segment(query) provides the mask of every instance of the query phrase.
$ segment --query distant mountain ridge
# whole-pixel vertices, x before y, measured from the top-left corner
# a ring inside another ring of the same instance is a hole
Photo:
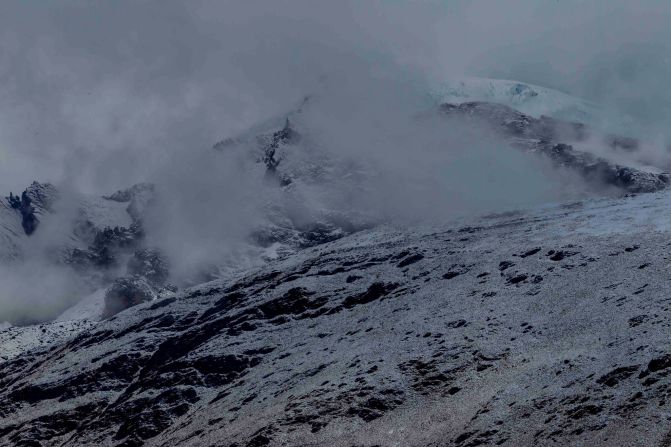
[[[329,242],[382,223],[381,217],[365,210],[351,208],[342,197],[333,197],[332,191],[346,188],[348,194],[356,197],[358,185],[375,173],[347,160],[341,160],[319,149],[317,142],[302,135],[309,132],[302,120],[303,111],[319,106],[318,99],[306,98],[297,108],[286,115],[233,138],[227,138],[215,144],[210,156],[217,157],[236,151],[251,162],[243,165],[263,183],[266,196],[262,219],[249,229],[246,242],[250,257],[256,263],[289,256],[299,250]],[[442,99],[457,100],[443,103],[432,112],[445,119],[464,120],[493,130],[502,143],[546,158],[555,164],[576,173],[594,185],[614,188],[624,193],[654,192],[668,187],[669,176],[660,169],[642,167],[633,162],[641,144],[638,140],[604,133],[581,122],[567,121],[543,114],[537,117],[503,104],[507,102],[524,110],[562,115],[567,109],[592,114],[599,112],[594,105],[551,90],[510,81],[471,80],[462,82],[445,90]],[[130,261],[143,258],[147,249],[154,250],[152,259],[167,266],[156,247],[147,247],[144,242],[147,229],[142,217],[154,204],[154,198],[159,192],[154,184],[141,183],[102,197],[79,197],[76,216],[70,234],[56,250],[55,262],[71,267],[90,280],[91,288],[83,297],[100,288],[110,288],[116,280],[122,281]],[[50,217],[55,211],[61,193],[52,185],[35,182],[20,194],[0,199],[0,241],[3,245],[1,256],[7,263],[21,258],[23,247],[34,233],[39,233],[42,225],[50,225]],[[174,287],[167,279],[160,284],[140,278],[132,290],[136,297],[118,297],[125,303],[138,303],[161,295],[164,286]],[[206,265],[190,284],[216,278],[222,266]],[[596,154],[583,149],[584,142],[598,140],[607,152]],[[469,101],[479,95],[495,102]],[[128,283],[115,289],[129,292]]]
[[[528,83],[510,80],[468,77],[449,80],[439,84],[432,89],[432,96],[440,103],[489,102],[505,105],[535,118],[539,118],[544,115],[560,120],[583,123],[603,132],[615,132],[627,134],[630,126],[629,119],[624,116],[616,117],[606,112],[604,108],[595,103],[557,90]]]

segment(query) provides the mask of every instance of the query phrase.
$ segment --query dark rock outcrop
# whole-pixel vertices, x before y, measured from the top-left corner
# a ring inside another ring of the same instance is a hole
[[[583,124],[566,122],[545,116],[538,118],[531,117],[504,105],[485,102],[468,102],[460,104],[442,104],[439,110],[446,115],[459,118],[474,119],[489,126],[506,139],[510,145],[525,151],[544,155],[560,166],[566,167],[578,173],[589,182],[613,186],[631,193],[653,192],[666,188],[670,182],[669,174],[648,172],[633,167],[620,165],[587,152],[577,150],[569,143],[584,141],[592,131]],[[634,151],[638,146],[633,139],[613,136],[605,136],[604,144],[614,147],[624,147]]]
[[[167,282],[170,276],[169,265],[164,255],[157,249],[144,248],[136,250],[133,255],[129,260],[127,266],[127,271],[129,275],[142,277],[149,281],[153,286],[158,287],[164,286]]]
[[[155,298],[155,294],[151,286],[143,279],[139,277],[123,277],[115,280],[105,293],[105,305],[103,313],[103,318],[108,318],[127,308],[146,302],[153,300]]]
[[[273,133],[272,138],[269,145],[265,148],[263,161],[268,170],[275,170],[279,164],[280,160],[276,158],[276,152],[281,145],[296,142],[300,135],[294,130],[292,128],[288,117],[286,119],[284,127],[280,130]]]
[[[53,204],[57,198],[57,193],[53,185],[47,183],[41,184],[37,182],[33,182],[27,189],[23,191],[20,197],[16,196],[11,192],[7,199],[11,207],[19,212],[21,216],[23,229],[26,235],[30,235],[34,233],[39,223],[39,216],[51,210]]]

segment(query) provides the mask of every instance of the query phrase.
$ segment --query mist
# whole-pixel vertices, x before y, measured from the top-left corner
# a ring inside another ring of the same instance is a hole
[[[235,1],[3,2],[0,6],[0,188],[18,192],[35,179],[74,194],[106,194],[146,180],[156,184],[157,198],[147,217],[147,243],[167,253],[177,279],[190,277],[199,266],[226,262],[241,268],[248,265],[245,242],[251,228],[262,222],[270,205],[294,210],[292,218],[309,220],[316,209],[347,210],[371,221],[410,224],[443,222],[452,218],[583,197],[594,193],[579,179],[503,144],[485,130],[446,120],[431,113],[436,105],[428,93],[434,85],[452,77],[473,76],[512,79],[554,88],[599,103],[617,123],[623,115],[630,124],[626,132],[658,142],[645,156],[664,164],[671,120],[671,94],[666,86],[671,72],[669,20],[671,9],[667,2],[515,0],[502,4],[485,1],[282,1]],[[239,137],[261,123],[277,123],[264,131],[279,129],[285,117],[306,97],[311,98],[302,112],[292,115],[292,123],[302,136],[301,149],[336,166],[356,166],[364,178],[331,176],[325,188],[297,187],[288,195],[263,182],[263,168],[249,154],[255,150],[248,142],[228,153],[214,153],[211,146],[222,139]],[[38,319],[77,300],[85,286],[69,272],[48,263],[46,253],[68,234],[45,234],[32,240],[33,248],[20,267],[1,267],[0,322],[8,315]],[[72,219],[75,209],[61,204],[61,219]]]

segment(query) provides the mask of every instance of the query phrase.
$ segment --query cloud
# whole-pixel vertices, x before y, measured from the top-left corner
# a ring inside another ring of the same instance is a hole
[[[252,226],[261,221],[270,202],[305,213],[322,208],[347,208],[398,221],[444,220],[457,215],[533,204],[582,194],[581,183],[503,145],[484,131],[421,116],[430,108],[429,87],[448,78],[469,75],[515,79],[555,88],[602,103],[613,115],[628,114],[634,131],[654,136],[661,149],[669,136],[671,108],[668,18],[671,14],[668,2],[550,0],[472,1],[367,1],[275,0],[190,1],[26,2],[16,0],[0,3],[0,190],[17,192],[34,180],[55,182],[62,191],[102,194],[147,180],[157,183],[158,205],[149,215],[149,242],[167,251],[178,273],[188,276],[190,267],[232,256]],[[225,156],[209,150],[213,143],[288,112],[308,94],[315,100],[295,122],[317,152],[340,164],[355,163],[370,175],[360,182],[350,178],[330,181],[328,194],[306,186],[283,198],[262,184],[263,169],[247,156],[252,147]],[[31,297],[45,296],[43,289],[74,291],[81,284],[66,279],[61,287],[49,280],[27,293],[23,288],[33,272],[48,269],[37,254],[24,270],[3,270],[0,282],[11,303],[22,292]],[[646,156],[663,164],[666,153],[656,148]],[[26,298],[27,309],[38,299]]]
[[[280,113],[298,98],[319,88],[319,77],[347,72],[342,59],[357,55],[374,67],[378,59],[389,59],[430,81],[468,74],[510,78],[553,87],[610,105],[615,112],[631,115],[638,127],[667,129],[671,98],[666,87],[670,70],[668,21],[671,11],[667,1],[635,3],[620,0],[587,2],[577,0],[449,1],[348,1],[336,2],[300,0],[215,2],[199,0],[187,3],[174,1],[64,2],[2,2],[0,12],[0,187],[14,189],[36,178],[58,182],[71,174],[66,168],[75,156],[85,158],[77,178],[83,189],[100,191],[117,188],[146,176],[151,164],[176,151],[194,151],[208,146],[220,136],[239,131],[264,118]]]

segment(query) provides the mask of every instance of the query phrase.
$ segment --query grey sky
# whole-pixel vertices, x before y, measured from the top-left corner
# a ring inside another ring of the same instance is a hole
[[[519,206],[562,198],[567,185],[580,191],[579,182],[571,176],[559,175],[473,129],[458,129],[442,123],[415,121],[430,84],[465,75],[514,79],[551,87],[602,103],[614,113],[629,113],[649,137],[668,140],[671,135],[671,30],[671,5],[668,1],[492,0],[423,1],[379,0],[206,0],[32,1],[0,1],[0,193],[19,192],[34,180],[52,182],[71,199],[78,192],[108,193],[146,179],[159,185],[158,205],[148,217],[148,242],[167,253],[177,273],[230,254],[261,218],[269,193],[284,201],[277,191],[268,191],[239,162],[209,150],[214,142],[238,133],[263,120],[286,113],[308,94],[319,94],[321,103],[304,114],[302,124],[326,153],[377,167],[377,173],[366,180],[366,192],[351,200],[346,183],[329,192],[349,208],[410,220],[426,217],[443,221],[456,214]],[[37,302],[48,310],[71,302],[80,284],[57,267],[42,264],[43,248],[56,243],[45,234],[46,242],[33,238],[36,256],[16,268],[0,270],[0,287],[6,300],[30,313]],[[329,208],[309,191],[294,200]]]
[[[83,189],[109,190],[149,176],[150,166],[172,156],[173,151],[196,151],[282,109],[316,87],[321,76],[347,71],[347,59],[364,60],[373,71],[380,60],[391,60],[408,68],[408,72],[431,81],[466,74],[510,78],[546,85],[612,105],[641,118],[654,129],[664,133],[671,117],[668,83],[671,73],[669,49],[671,4],[664,1],[511,0],[507,1],[285,1],[127,1],[99,2],[77,1],[32,2],[8,0],[0,3],[0,188],[17,189],[34,179],[70,182]]]

